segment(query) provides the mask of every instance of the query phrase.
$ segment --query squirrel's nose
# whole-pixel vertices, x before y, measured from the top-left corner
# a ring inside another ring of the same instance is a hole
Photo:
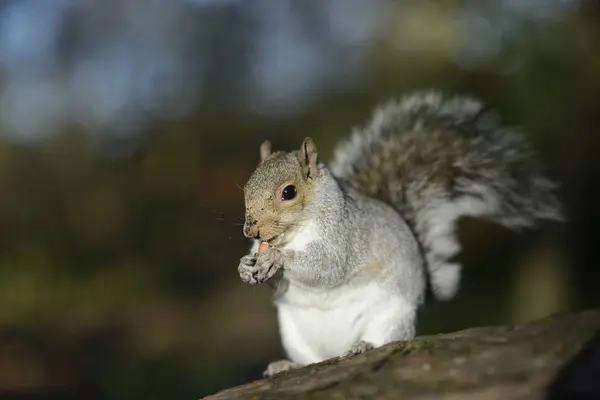
[[[257,239],[259,236],[259,232],[254,223],[245,223],[244,225],[243,232],[246,237],[249,238]]]

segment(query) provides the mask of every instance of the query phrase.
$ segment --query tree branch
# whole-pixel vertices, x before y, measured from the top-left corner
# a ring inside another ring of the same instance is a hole
[[[388,399],[442,399],[446,400],[491,399],[543,399],[547,387],[560,367],[580,350],[583,346],[600,328],[600,309],[571,314],[559,315],[522,325],[474,328],[450,334],[419,337],[410,342],[396,342],[357,356],[344,359],[334,359],[245,385],[225,390],[204,399],[209,400],[240,399],[355,399],[359,398]]]

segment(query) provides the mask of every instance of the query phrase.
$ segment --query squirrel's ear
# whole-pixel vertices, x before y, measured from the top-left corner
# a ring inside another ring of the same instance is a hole
[[[267,140],[263,142],[260,147],[260,153],[261,161],[263,161],[268,157],[271,155],[271,145],[270,141]]]
[[[317,148],[314,142],[311,137],[306,137],[303,142],[300,151],[301,160],[300,160],[306,177],[312,179],[316,178],[317,170],[318,155]]]

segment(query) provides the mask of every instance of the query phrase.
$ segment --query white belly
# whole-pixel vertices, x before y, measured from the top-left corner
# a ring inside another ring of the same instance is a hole
[[[326,292],[316,292],[304,290],[290,283],[287,291],[276,303],[278,311],[279,324],[283,345],[291,360],[303,364],[308,364],[321,361],[325,359],[343,355],[353,345],[359,341],[373,319],[384,312],[391,296],[374,283],[362,287],[354,288],[347,287]]]

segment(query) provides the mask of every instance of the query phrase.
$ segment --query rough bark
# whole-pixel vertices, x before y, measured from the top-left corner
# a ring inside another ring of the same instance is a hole
[[[600,329],[600,309],[571,314],[559,315],[522,325],[474,328],[454,333],[419,337],[410,342],[397,342],[360,355],[343,359],[334,359],[282,374],[271,379],[265,379],[223,391],[204,398],[208,400],[239,399],[265,400],[270,399],[406,399],[417,400],[442,399],[446,400],[491,399],[544,399],[547,385],[554,377],[559,368],[581,349],[584,344]]]

